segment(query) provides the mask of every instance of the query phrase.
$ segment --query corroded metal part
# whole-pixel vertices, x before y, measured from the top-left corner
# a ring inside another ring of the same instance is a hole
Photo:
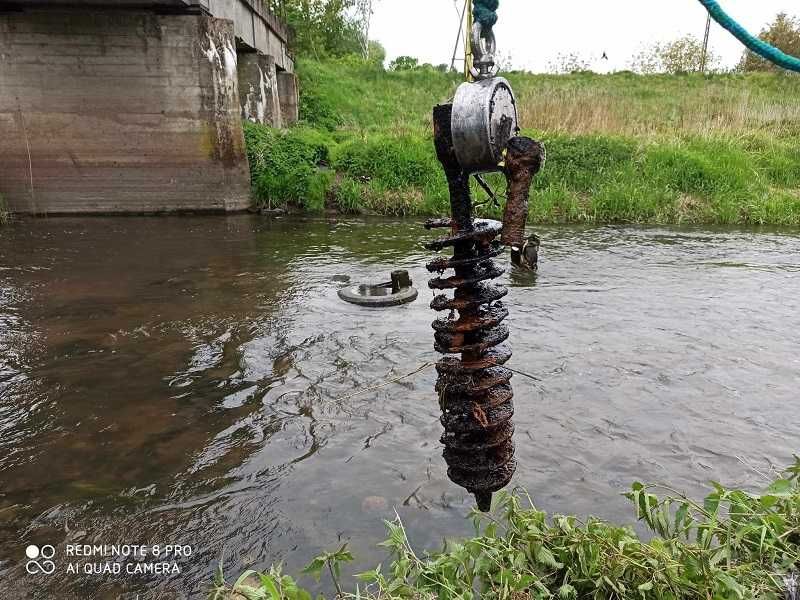
[[[514,137],[508,141],[505,159],[505,166],[504,171],[508,182],[507,191],[507,200],[503,215],[502,242],[516,250],[521,249],[524,243],[525,226],[528,215],[528,202],[530,189],[533,178],[544,165],[546,158],[545,148],[541,143],[526,137]]]
[[[495,279],[501,276],[505,271],[490,260],[485,260],[485,257],[478,256],[480,263],[467,267],[460,267],[460,269],[468,269],[472,272],[469,275],[444,278],[440,277],[429,280],[429,287],[436,290],[457,289],[463,288],[469,285],[474,285],[482,281],[487,280]]]
[[[465,311],[471,309],[476,309],[484,305],[500,300],[508,294],[508,289],[503,286],[478,284],[474,288],[469,296],[456,295],[453,299],[446,295],[439,295],[435,297],[431,303],[431,308],[438,311],[451,310]]]
[[[434,220],[426,222],[426,228],[432,229],[437,228],[451,227],[451,234],[428,243],[424,246],[430,250],[438,251],[448,247],[452,247],[459,243],[470,242],[490,242],[498,235],[502,232],[502,223],[494,220],[482,219],[477,219],[472,221],[472,225],[470,229],[466,230],[456,230],[456,226],[452,220],[448,221],[444,220]]]
[[[440,375],[453,375],[460,376],[464,374],[472,375],[477,374],[488,368],[504,365],[511,358],[512,354],[510,347],[506,345],[502,345],[485,352],[480,358],[472,360],[468,362],[466,360],[450,357],[443,358],[437,364],[437,370]]]
[[[453,269],[457,267],[466,267],[464,266],[483,264],[489,258],[493,258],[499,256],[505,252],[505,247],[497,241],[493,241],[487,256],[473,257],[461,259],[457,259],[446,257],[440,257],[430,262],[426,265],[427,269],[431,272],[441,273],[448,269]]]
[[[418,296],[418,291],[413,287],[409,273],[404,270],[396,270],[391,273],[391,281],[375,284],[362,284],[343,288],[338,291],[338,296],[343,300],[349,303],[361,306],[377,308],[392,307],[413,302]]]
[[[465,320],[453,318],[441,318],[434,321],[432,325],[434,329],[437,333],[446,333],[451,334],[472,332],[497,326],[500,323],[509,315],[508,310],[502,303],[498,302],[491,307],[487,308],[479,308],[478,314],[480,318],[473,320]]]
[[[513,393],[510,383],[512,372],[501,366],[511,358],[511,349],[503,343],[509,338],[509,330],[503,323],[509,311],[498,301],[508,293],[504,287],[491,283],[504,272],[492,259],[502,253],[502,247],[496,239],[502,232],[502,224],[492,220],[474,220],[468,183],[470,169],[466,169],[455,154],[454,139],[456,121],[451,104],[434,108],[434,137],[438,157],[444,168],[449,184],[452,218],[426,222],[427,229],[447,229],[447,234],[426,245],[433,251],[453,248],[453,257],[442,257],[428,264],[429,271],[441,274],[429,282],[430,288],[445,292],[434,297],[430,307],[437,311],[450,311],[450,315],[434,320],[435,349],[446,356],[437,363],[438,381],[436,387],[442,412],[444,456],[450,479],[474,494],[481,510],[489,510],[493,493],[509,483],[515,470],[513,436]]]

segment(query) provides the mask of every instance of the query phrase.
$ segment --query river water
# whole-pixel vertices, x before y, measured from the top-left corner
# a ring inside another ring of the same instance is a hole
[[[385,387],[374,387],[435,360],[423,239],[429,236],[416,221],[237,217],[25,219],[0,230],[0,574],[5,598],[201,598],[221,557],[227,574],[280,561],[294,572],[320,551],[347,541],[365,568],[382,561],[383,521],[399,513],[416,548],[437,548],[443,537],[468,535],[471,497],[448,481],[438,439],[441,434],[432,368]],[[539,378],[515,377],[517,478],[543,509],[633,522],[622,493],[634,480],[663,481],[699,496],[710,479],[731,485],[758,486],[797,451],[800,372],[800,236],[796,232],[609,227],[537,229],[543,240],[540,274],[507,273],[514,368]],[[26,575],[24,549],[28,543],[55,545],[59,572],[66,568],[65,544],[191,544],[193,556],[179,560],[181,575],[155,576]],[[408,268],[421,293],[417,303],[388,310],[363,309],[340,302],[335,292],[346,282],[383,280],[395,268]]]

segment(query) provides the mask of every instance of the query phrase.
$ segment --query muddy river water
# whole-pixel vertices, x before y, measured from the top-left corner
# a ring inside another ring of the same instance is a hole
[[[221,558],[228,574],[281,561],[294,572],[318,552],[346,541],[361,560],[354,568],[372,567],[382,560],[383,520],[399,513],[416,548],[438,548],[443,537],[467,535],[472,497],[448,481],[439,443],[441,430],[431,368],[384,387],[375,386],[435,360],[423,239],[429,236],[416,221],[233,217],[41,219],[20,221],[0,229],[0,578],[5,598],[200,598]],[[631,511],[620,494],[635,480],[664,481],[698,496],[712,478],[730,485],[758,486],[798,450],[800,365],[800,234],[788,231],[608,227],[580,228],[538,228],[543,241],[539,275],[508,272],[512,367],[539,378],[514,377],[518,468],[516,479],[544,509],[632,522]],[[181,574],[65,575],[67,544],[179,544],[191,546],[191,557],[176,559]],[[380,281],[394,268],[408,268],[421,293],[417,303],[387,310],[364,309],[341,302],[335,292],[347,282]],[[58,576],[26,573],[25,546],[53,544]]]

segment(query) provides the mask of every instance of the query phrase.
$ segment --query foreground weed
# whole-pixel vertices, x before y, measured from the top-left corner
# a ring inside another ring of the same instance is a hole
[[[491,514],[472,513],[476,537],[461,541],[447,541],[441,551],[419,555],[413,548],[399,518],[386,524],[389,538],[381,544],[390,554],[389,564],[359,575],[355,591],[343,591],[339,564],[353,560],[346,546],[316,558],[304,571],[318,577],[327,566],[339,596],[350,598],[413,600],[424,598],[448,600],[486,599],[513,599],[674,600],[692,598],[717,600],[779,600],[797,580],[794,572],[800,561],[800,457],[793,465],[761,494],[726,488],[717,483],[701,503],[666,486],[635,483],[625,496],[632,504],[637,518],[646,525],[653,537],[644,540],[629,527],[619,526],[591,517],[583,521],[574,516],[548,515],[537,509],[525,492],[498,494]],[[243,593],[241,580],[228,590],[219,574],[213,594],[236,591],[248,598],[306,600],[311,597],[299,589],[295,581],[274,568],[268,574],[258,574],[263,583]]]

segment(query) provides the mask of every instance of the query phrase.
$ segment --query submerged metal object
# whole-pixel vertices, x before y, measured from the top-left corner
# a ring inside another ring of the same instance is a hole
[[[534,234],[530,234],[523,242],[520,247],[512,246],[511,251],[511,262],[517,267],[534,272],[538,270],[538,257],[541,241],[539,237]]]
[[[452,145],[459,165],[463,171],[470,173],[491,172],[500,170],[499,164],[503,159],[503,152],[508,142],[519,131],[515,96],[508,82],[502,76],[473,82],[462,83],[457,89],[452,107],[451,121]]]
[[[372,307],[391,307],[413,302],[418,296],[418,291],[413,287],[408,271],[402,270],[396,270],[391,273],[391,281],[378,284],[363,284],[340,289],[337,293],[341,299],[347,302],[361,306]]]
[[[495,238],[501,234],[502,223],[492,220],[473,220],[468,172],[463,169],[456,156],[451,128],[454,105],[441,105],[434,108],[434,138],[438,157],[444,168],[450,189],[451,218],[427,221],[427,229],[449,229],[448,235],[427,244],[427,248],[437,251],[452,247],[454,256],[438,258],[427,265],[428,271],[440,274],[429,282],[430,289],[445,292],[434,297],[430,307],[447,315],[433,321],[436,351],[446,355],[436,365],[439,376],[436,387],[442,413],[441,422],[445,430],[441,440],[445,447],[443,455],[448,465],[448,478],[475,495],[479,509],[486,511],[490,508],[492,495],[510,482],[516,467],[512,437],[513,393],[510,383],[512,372],[503,366],[511,356],[511,349],[505,344],[510,332],[503,323],[509,312],[500,301],[509,291],[504,287],[490,282],[505,272],[491,259],[504,253],[504,246]],[[444,276],[445,271],[454,271],[452,275]]]

